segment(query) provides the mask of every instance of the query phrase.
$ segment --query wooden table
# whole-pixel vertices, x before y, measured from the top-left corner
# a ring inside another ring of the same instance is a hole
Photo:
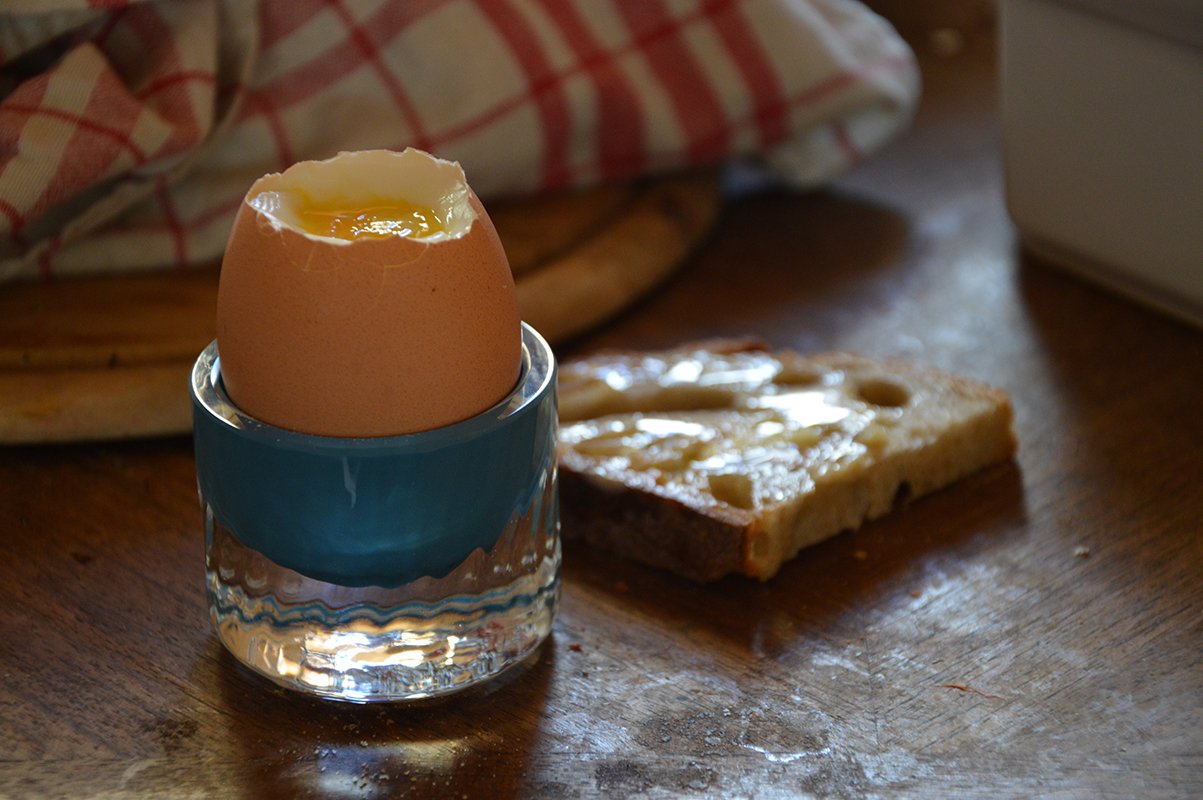
[[[905,356],[997,383],[1013,394],[1021,449],[1016,464],[994,469],[806,552],[767,585],[736,579],[701,587],[567,543],[562,614],[538,658],[481,690],[423,707],[360,707],[316,702],[273,687],[239,668],[210,634],[202,582],[202,541],[190,442],[186,439],[0,450],[0,797],[650,797],[931,796],[1182,797],[1203,795],[1203,421],[1203,335],[1036,263],[1019,252],[1003,206],[990,38],[979,34],[988,17],[964,15],[904,27],[921,52],[926,97],[911,133],[819,194],[756,192],[733,197],[713,237],[673,284],[562,356],[603,346],[660,346],[695,337],[752,333],[783,346]]]

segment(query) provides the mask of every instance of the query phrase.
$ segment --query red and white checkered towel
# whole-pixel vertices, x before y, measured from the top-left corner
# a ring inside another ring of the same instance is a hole
[[[237,206],[253,179],[299,160],[328,157],[341,150],[418,147],[462,163],[475,190],[486,199],[637,176],[746,155],[758,156],[792,185],[816,185],[889,139],[907,123],[919,92],[912,53],[888,25],[852,0],[7,0],[8,14],[0,16],[0,279],[133,270],[215,262],[220,256]]]

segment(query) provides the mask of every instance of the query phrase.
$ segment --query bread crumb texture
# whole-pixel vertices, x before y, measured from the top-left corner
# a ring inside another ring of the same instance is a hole
[[[971,380],[897,361],[879,361],[837,352],[807,357],[791,352],[769,352],[755,345],[715,343],[654,353],[605,353],[563,365],[559,378],[560,452],[565,536],[576,535],[621,554],[701,581],[735,572],[766,580],[802,548],[888,512],[898,498],[928,493],[981,468],[1010,458],[1015,450],[1010,402],[1004,392]]]

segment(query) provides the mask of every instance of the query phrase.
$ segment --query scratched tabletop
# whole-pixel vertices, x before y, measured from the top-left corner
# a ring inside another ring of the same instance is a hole
[[[994,17],[986,3],[932,3],[898,22],[919,53],[926,93],[911,131],[823,191],[799,195],[734,180],[714,232],[671,282],[608,326],[561,349],[562,358],[604,347],[658,347],[700,337],[755,334],[779,346],[905,357],[995,383],[1013,395],[1020,448],[1017,458],[805,552],[765,585],[736,577],[703,587],[566,542],[562,608],[553,635],[535,657],[487,687],[415,708],[321,703],[274,687],[237,666],[210,633],[203,588],[203,545],[190,440],[180,437],[127,443],[5,448],[0,457],[0,797],[347,797],[1059,797],[1200,797],[1203,789],[1203,333],[1085,284],[1025,255],[1005,214],[995,84]],[[877,2],[887,13],[913,4]]]

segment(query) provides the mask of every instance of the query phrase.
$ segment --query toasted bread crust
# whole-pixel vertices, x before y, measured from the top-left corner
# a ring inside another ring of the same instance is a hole
[[[751,521],[740,521],[735,515],[725,515],[716,509],[703,514],[679,502],[648,493],[621,488],[593,479],[584,471],[562,468],[559,481],[563,530],[603,550],[701,582],[713,581],[729,573],[742,571],[752,527]]]
[[[890,512],[899,497],[916,497],[935,491],[973,472],[1012,457],[1016,449],[1010,401],[1004,392],[979,382],[896,360],[874,360],[839,352],[804,357],[790,351],[770,354],[781,365],[775,380],[817,381],[829,387],[838,378],[841,395],[852,406],[890,411],[891,423],[874,433],[873,446],[846,463],[834,458],[831,465],[818,465],[816,482],[799,475],[795,493],[778,501],[737,508],[698,488],[689,467],[650,482],[641,470],[603,468],[598,460],[573,444],[571,433],[560,448],[560,477],[564,533],[623,556],[699,581],[710,581],[735,572],[766,581],[803,548]],[[632,364],[664,361],[666,371],[680,362],[755,350],[744,341],[728,345],[716,341],[659,353],[598,355],[567,366],[569,404],[613,423],[641,418],[641,412],[656,412],[658,418],[696,420],[705,418],[680,407],[681,394],[657,393],[654,377],[640,372],[627,392],[574,404],[573,392],[588,393],[588,375],[604,377],[608,369],[618,370],[630,380]],[[734,402],[782,391],[778,386],[741,387]],[[736,409],[717,413],[735,415],[747,412]]]

